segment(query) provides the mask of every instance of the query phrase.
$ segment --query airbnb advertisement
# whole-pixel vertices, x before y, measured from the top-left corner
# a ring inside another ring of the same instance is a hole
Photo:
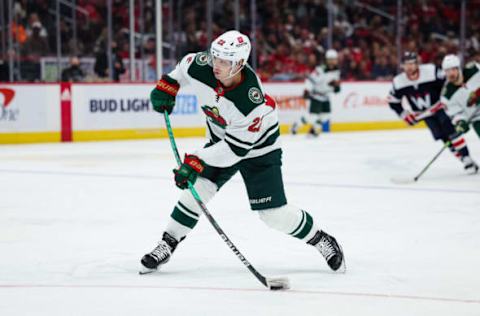
[[[388,107],[387,98],[389,91],[391,87],[391,83],[385,82],[346,82],[341,84],[341,92],[331,95],[332,116],[331,123],[340,122],[364,122],[387,121],[395,121],[399,119],[392,110]],[[265,88],[266,92],[272,96],[277,100],[279,111],[279,118],[281,123],[291,123],[301,115],[308,109],[308,104],[302,97],[305,86],[301,83],[266,83]]]
[[[42,84],[38,85],[30,84],[15,84],[11,85],[0,84],[0,133],[42,132],[56,132],[60,131],[60,86],[57,84]]]

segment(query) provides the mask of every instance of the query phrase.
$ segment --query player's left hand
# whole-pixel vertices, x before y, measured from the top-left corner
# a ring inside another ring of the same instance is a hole
[[[202,160],[198,156],[186,154],[183,162],[179,168],[173,170],[175,182],[177,186],[182,190],[188,188],[188,181],[193,185],[197,179],[198,175],[202,173],[204,169],[204,164]]]
[[[456,123],[455,128],[458,133],[466,133],[468,132],[470,128],[468,123],[464,120],[460,120]]]
[[[333,80],[331,81],[327,84],[333,87],[338,87],[340,85],[340,81],[338,80]]]
[[[467,106],[470,107],[478,105],[480,105],[480,88],[479,88],[475,91],[471,92],[467,103]]]

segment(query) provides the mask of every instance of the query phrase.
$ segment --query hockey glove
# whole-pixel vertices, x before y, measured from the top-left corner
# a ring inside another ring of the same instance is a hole
[[[479,88],[475,91],[471,92],[467,103],[467,106],[470,107],[478,105],[480,105],[480,88]]]
[[[161,80],[158,81],[156,87],[152,91],[150,95],[150,99],[152,103],[154,110],[161,113],[167,112],[169,114],[172,112],[175,105],[175,98],[177,94],[180,87],[176,80],[168,76],[164,75]]]
[[[338,93],[340,90],[340,81],[338,80],[333,80],[328,83],[329,86],[333,87],[335,93]]]
[[[175,182],[177,186],[182,190],[188,188],[188,181],[193,185],[197,179],[198,175],[202,173],[204,169],[204,164],[202,160],[198,157],[194,155],[190,155],[186,154],[183,162],[181,166],[177,169],[173,170]]]
[[[455,127],[456,131],[463,134],[468,132],[470,128],[468,123],[464,120],[460,120],[456,123]]]
[[[401,113],[401,117],[405,122],[411,126],[416,125],[418,122],[414,113],[407,111],[405,111]]]

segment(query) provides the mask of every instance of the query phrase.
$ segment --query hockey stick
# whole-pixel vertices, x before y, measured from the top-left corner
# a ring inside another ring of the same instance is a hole
[[[210,213],[198,194],[193,185],[189,182],[188,183],[189,189],[200,208],[222,239],[233,252],[248,269],[264,286],[271,290],[285,290],[290,288],[290,286],[288,278],[268,278],[264,276],[254,268],[228,237]],[[182,162],[181,161],[172,130],[168,113],[164,111],[164,116],[169,139],[177,164],[180,166]]]
[[[433,163],[443,152],[443,151],[451,145],[451,141],[449,139],[448,141],[444,143],[443,147],[441,149],[429,162],[415,177],[411,178],[393,178],[390,180],[394,183],[399,184],[406,184],[416,182],[429,168]],[[480,110],[480,106],[471,114],[467,121],[467,124],[470,124],[472,120]],[[450,138],[455,138],[461,135],[463,133],[456,133]]]

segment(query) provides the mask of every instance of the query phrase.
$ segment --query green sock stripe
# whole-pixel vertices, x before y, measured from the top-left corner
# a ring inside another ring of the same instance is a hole
[[[195,217],[199,218],[199,214],[196,213],[187,208],[186,206],[179,201],[178,204],[179,205],[181,210],[184,211],[190,215],[194,216]]]
[[[292,235],[294,236],[298,231],[300,231],[304,224],[305,220],[305,213],[302,209],[302,218],[299,225],[297,227],[292,233],[289,234]]]
[[[306,221],[304,226],[303,229],[301,229],[299,233],[295,235],[292,236],[299,239],[302,239],[309,234],[312,229],[313,225],[313,219],[309,214],[305,212],[306,216]]]
[[[179,223],[187,227],[192,228],[197,224],[198,220],[197,218],[194,218],[181,211],[178,207],[174,207],[174,209],[170,217]]]

